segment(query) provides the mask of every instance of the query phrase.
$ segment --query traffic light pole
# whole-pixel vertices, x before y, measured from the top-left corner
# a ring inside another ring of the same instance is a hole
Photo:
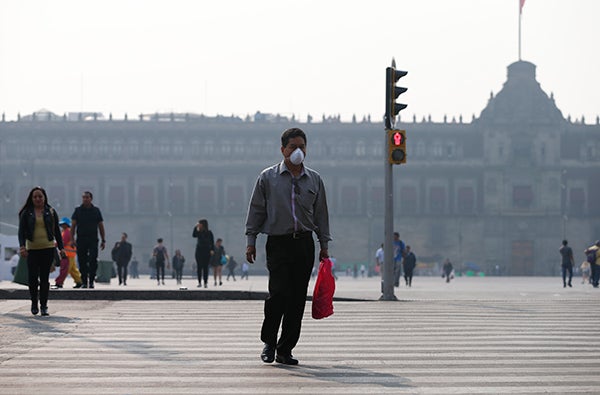
[[[396,70],[395,60],[393,58],[391,67],[386,68],[386,97],[384,122],[385,124],[385,159],[384,163],[385,169],[385,185],[384,189],[385,195],[384,232],[384,263],[382,271],[382,295],[380,300],[389,301],[398,300],[394,294],[394,255],[393,232],[394,223],[393,206],[393,172],[392,165],[406,163],[406,131],[394,129],[396,115],[408,106],[406,104],[396,103],[397,97],[407,91],[407,88],[396,86],[396,82],[401,78],[407,75],[407,71]]]
[[[384,163],[385,163],[385,188],[384,186],[385,200],[384,227],[384,264],[382,274],[382,295],[380,300],[389,301],[393,301],[397,299],[394,293],[394,283],[393,230],[394,223],[393,206],[393,172],[392,165],[386,156]],[[385,152],[388,152],[389,146],[392,142],[387,138],[388,133],[386,128],[386,143]]]

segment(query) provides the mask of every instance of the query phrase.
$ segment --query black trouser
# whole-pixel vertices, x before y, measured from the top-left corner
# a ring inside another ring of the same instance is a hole
[[[413,273],[413,269],[406,269],[408,268],[404,269],[404,277],[406,284],[407,285],[411,285],[412,281]]]
[[[570,286],[573,274],[573,269],[572,265],[563,265],[562,268],[562,274],[563,284],[565,285],[568,283]],[[567,279],[567,272],[568,274],[568,282],[566,281]]]
[[[163,261],[158,261],[157,259],[156,264],[156,278],[160,283],[161,279],[164,284],[165,265],[165,262]]]
[[[177,282],[180,283],[181,283],[182,279],[182,274],[183,268],[181,267],[177,267],[179,268],[175,268],[175,273]]]
[[[402,266],[400,261],[394,261],[394,286],[397,287],[399,286],[399,280],[401,276],[402,272]]]
[[[124,283],[126,283],[128,272],[128,262],[117,262],[117,269],[119,281],[119,284]]]
[[[41,307],[46,307],[47,305],[50,284],[49,283],[49,274],[51,265],[54,258],[54,248],[46,248],[48,249],[32,250],[28,250],[27,262],[28,270],[28,283],[31,301],[37,304],[38,300],[38,285],[39,287],[39,299]]]
[[[82,283],[86,285],[88,282],[92,285],[95,280],[98,264],[97,266],[98,248],[98,240],[96,239],[77,238],[77,255],[79,267],[81,273]]]
[[[600,266],[599,266],[594,263],[593,263],[590,265],[591,269],[591,273],[592,283],[594,287],[598,287],[599,286],[600,278]]]
[[[197,275],[199,285],[203,280],[206,285],[208,278],[209,272],[210,250],[202,250],[196,249],[195,256],[196,261],[197,265]]]
[[[264,312],[264,319],[261,331],[261,340],[265,343],[276,347],[279,354],[288,356],[296,345],[299,339],[301,328],[301,322],[304,312],[308,285],[315,256],[315,247],[311,232],[306,232],[299,238],[292,238],[292,236],[269,236],[266,243],[267,265],[269,273],[269,295],[265,301]],[[279,341],[277,341],[277,335],[281,324],[282,329]]]

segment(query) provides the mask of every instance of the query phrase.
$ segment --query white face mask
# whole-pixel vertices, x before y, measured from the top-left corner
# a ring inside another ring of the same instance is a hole
[[[303,161],[305,156],[304,155],[303,151],[299,148],[298,148],[292,152],[289,158],[290,158],[291,163],[295,165],[300,165]]]

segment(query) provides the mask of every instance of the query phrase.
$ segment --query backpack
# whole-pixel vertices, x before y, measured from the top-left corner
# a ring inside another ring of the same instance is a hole
[[[157,263],[161,263],[165,261],[164,250],[166,249],[163,247],[156,247],[155,249],[156,257],[156,261]]]

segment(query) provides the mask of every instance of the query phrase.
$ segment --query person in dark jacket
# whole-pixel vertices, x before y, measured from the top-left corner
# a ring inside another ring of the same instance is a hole
[[[132,245],[127,241],[128,235],[124,232],[122,236],[120,241],[116,243],[112,251],[112,257],[113,261],[117,264],[117,269],[119,281],[119,285],[126,285],[128,270],[128,264],[131,259],[132,255]]]
[[[89,288],[93,289],[98,265],[97,263],[98,251],[98,232],[101,235],[100,249],[104,250],[106,244],[103,218],[100,209],[92,204],[93,196],[89,190],[82,193],[82,204],[74,210],[71,218],[72,222],[72,244],[77,247],[77,257],[83,283],[82,288]]]
[[[31,312],[34,316],[40,312],[44,316],[49,316],[47,304],[50,285],[49,280],[50,269],[55,256],[56,247],[60,250],[60,257],[66,257],[58,221],[58,213],[49,205],[46,191],[40,186],[32,188],[25,203],[19,212],[19,225],[18,234],[20,249],[20,256],[27,259],[28,275],[28,283],[31,301]],[[38,294],[40,305],[38,309]]]
[[[172,259],[172,263],[176,278],[177,284],[182,284],[182,277],[183,269],[185,261],[185,257],[181,254],[181,252],[178,248],[175,252],[175,254]]]
[[[405,253],[402,265],[403,265],[404,277],[407,286],[411,287],[414,268],[416,267],[416,258],[409,245],[407,245],[405,249]]]
[[[562,244],[559,250],[562,259],[561,262],[562,275],[563,283],[563,287],[567,286],[572,287],[572,281],[574,261],[573,253],[572,249],[568,245],[568,241],[563,239]],[[567,281],[567,274],[568,276],[568,284]]]
[[[443,272],[443,276],[441,277],[445,277],[447,283],[450,282],[451,277],[453,269],[453,266],[449,259],[446,259],[444,263],[442,268]]]
[[[197,264],[198,287],[202,287],[202,280],[204,284],[204,288],[207,288],[208,273],[211,256],[214,255],[214,245],[215,245],[213,233],[209,229],[207,219],[200,219],[194,228],[192,237],[197,238],[197,243],[195,253],[196,264]]]

